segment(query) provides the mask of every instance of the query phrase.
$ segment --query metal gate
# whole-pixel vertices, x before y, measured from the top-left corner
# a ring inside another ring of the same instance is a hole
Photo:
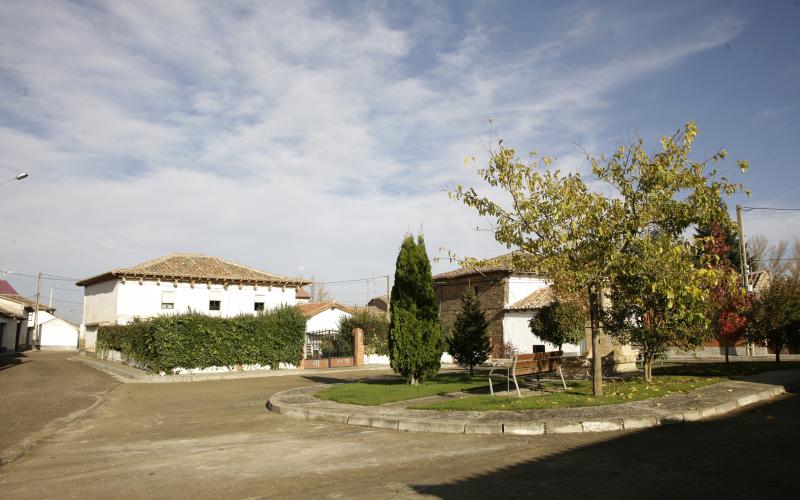
[[[353,348],[353,336],[350,334],[341,334],[335,330],[324,330],[306,333],[305,358],[303,361],[303,368],[324,368],[345,367],[354,366],[355,362]]]

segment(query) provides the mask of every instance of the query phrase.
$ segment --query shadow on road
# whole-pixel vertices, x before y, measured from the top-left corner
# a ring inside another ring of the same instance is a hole
[[[797,466],[800,461],[800,394],[793,394],[727,418],[696,423],[672,425],[628,434],[608,434],[608,438],[598,443],[542,458],[523,462],[456,481],[438,484],[411,486],[419,493],[443,499],[486,498],[588,498],[633,498],[649,500],[660,498],[796,498],[798,494]],[[559,437],[544,437],[555,440]]]
[[[21,365],[27,357],[22,353],[12,353],[8,354],[0,355],[0,370],[4,370],[10,368]]]

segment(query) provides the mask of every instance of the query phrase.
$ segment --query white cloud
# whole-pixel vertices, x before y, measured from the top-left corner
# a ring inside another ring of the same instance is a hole
[[[461,25],[444,8],[421,5],[421,14],[405,26],[374,10],[357,11],[354,17],[337,16],[325,3],[307,2],[209,5],[177,2],[114,2],[106,8],[63,3],[0,4],[0,75],[0,144],[10,170],[30,170],[31,178],[2,192],[7,218],[5,231],[21,236],[0,251],[0,267],[84,276],[144,260],[171,251],[203,251],[290,275],[301,265],[307,275],[336,279],[390,272],[403,232],[424,229],[432,255],[441,245],[465,255],[487,256],[501,250],[487,234],[472,230],[481,220],[449,199],[441,188],[478,180],[463,164],[464,156],[481,156],[487,118],[493,116],[507,143],[562,157],[570,169],[580,162],[572,141],[578,138],[590,150],[608,142],[603,117],[608,92],[734,38],[742,29],[738,20],[723,18],[709,21],[710,28],[654,38],[638,45],[610,44],[608,58],[565,64],[600,42],[608,26],[647,35],[652,26],[620,21],[595,10],[578,17],[566,9],[555,13],[544,37],[507,53],[501,47],[507,34],[477,10]]]

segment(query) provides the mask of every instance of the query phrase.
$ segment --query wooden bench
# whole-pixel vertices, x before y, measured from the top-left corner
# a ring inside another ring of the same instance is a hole
[[[506,378],[508,390],[509,389],[510,381],[514,382],[519,397],[522,397],[517,380],[517,376],[531,375],[537,375],[557,371],[561,378],[564,389],[567,390],[561,367],[563,356],[563,351],[550,352],[514,355],[510,364],[506,363],[494,365],[489,373],[490,394],[494,395],[492,383],[492,377],[497,376]],[[506,373],[494,373],[497,368],[505,369]]]

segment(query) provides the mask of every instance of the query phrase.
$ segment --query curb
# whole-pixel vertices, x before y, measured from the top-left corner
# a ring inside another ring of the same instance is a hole
[[[296,369],[237,371],[231,372],[205,373],[178,375],[154,375],[126,365],[79,355],[71,357],[71,360],[81,362],[91,367],[104,372],[112,376],[121,383],[178,383],[211,381],[288,376],[295,376],[338,373],[344,373],[356,371],[388,371],[391,367],[383,365],[325,369]]]
[[[545,435],[597,432],[612,432],[636,430],[665,425],[697,421],[722,416],[742,408],[787,393],[787,388],[800,382],[800,370],[784,370],[764,373],[742,380],[718,383],[687,393],[622,404],[592,407],[518,411],[459,411],[441,412],[433,410],[414,410],[376,406],[372,407],[338,403],[317,399],[314,394],[330,386],[323,384],[282,391],[272,396],[266,404],[267,409],[273,413],[307,420],[410,432],[472,434]]]

